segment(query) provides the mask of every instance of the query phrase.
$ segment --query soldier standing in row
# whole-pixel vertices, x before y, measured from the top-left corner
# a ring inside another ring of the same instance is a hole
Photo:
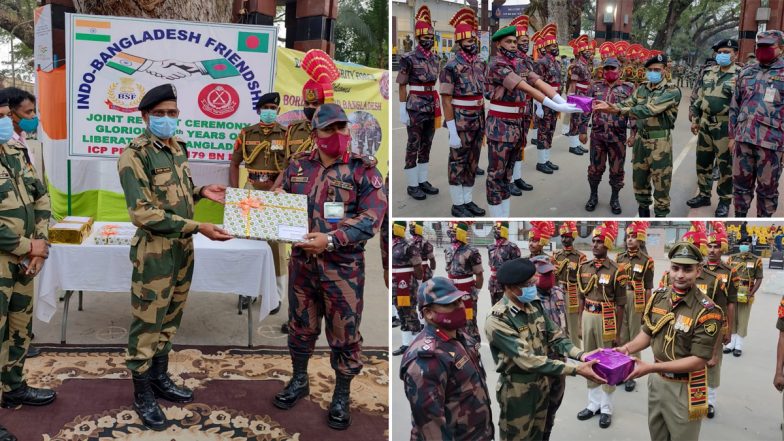
[[[603,69],[604,63],[608,58],[615,58],[615,51],[616,51],[614,43],[610,41],[606,41],[599,46],[600,64],[593,68],[592,77],[593,81],[599,81],[603,79],[604,67]],[[620,69],[620,63],[619,65],[619,71]]]
[[[750,206],[756,184],[757,217],[772,217],[777,208],[779,195],[778,188],[779,180],[784,162],[784,130],[782,126],[784,111],[784,62],[784,32],[777,30],[768,30],[758,34],[756,53],[758,62],[743,69],[738,76],[734,93],[729,110],[729,136],[733,141],[730,147],[733,153],[733,177],[735,217],[745,217]]]
[[[30,159],[30,153],[24,144],[14,140],[14,128],[9,106],[8,90],[0,92],[0,180],[6,192],[0,205],[4,215],[1,224],[3,228],[2,264],[5,269],[0,296],[0,335],[3,350],[0,362],[0,384],[2,388],[2,408],[15,408],[21,405],[40,406],[54,402],[57,393],[50,389],[29,387],[25,379],[24,367],[30,345],[33,317],[33,279],[42,269],[49,252],[48,233],[50,214],[50,200],[45,186],[37,177],[35,168]],[[0,426],[0,439],[17,440],[7,428]]]
[[[415,35],[419,43],[415,50],[400,57],[397,81],[399,85],[400,113],[401,123],[407,126],[408,138],[406,150],[405,172],[408,183],[407,194],[417,200],[424,200],[427,194],[432,195],[438,194],[438,190],[428,182],[429,157],[435,130],[440,127],[441,115],[441,107],[435,85],[439,75],[439,56],[432,51],[435,37],[429,8],[423,4],[416,13]]]
[[[428,240],[424,238],[424,223],[421,221],[413,221],[409,223],[409,231],[411,235],[411,241],[420,250],[423,273],[422,281],[427,281],[433,277],[433,272],[436,268],[436,262],[434,254],[434,247]]]
[[[640,217],[650,217],[650,205],[654,201],[654,212],[657,217],[666,217],[670,210],[670,189],[672,173],[672,141],[671,132],[675,122],[681,97],[680,89],[673,85],[664,81],[663,75],[668,57],[662,54],[657,54],[645,63],[647,81],[639,86],[632,96],[619,104],[611,104],[600,100],[594,104],[594,112],[607,112],[637,118],[637,131],[634,143],[632,160],[633,166],[633,183],[636,199],[639,205],[638,213]],[[653,183],[653,201],[651,197],[651,183]]]
[[[719,197],[719,203],[715,212],[715,217],[728,217],[732,195],[732,158],[729,148],[729,107],[735,88],[737,73],[741,70],[734,62],[738,47],[737,40],[721,40],[713,46],[717,66],[708,67],[698,85],[696,98],[691,104],[692,123],[691,128],[692,133],[698,136],[696,167],[699,194],[686,202],[690,207],[695,208],[711,205],[712,175],[715,162],[720,172],[716,190]]]
[[[327,426],[337,430],[347,429],[351,422],[349,405],[350,383],[362,368],[360,323],[362,314],[364,286],[364,248],[367,241],[377,233],[387,207],[383,181],[373,158],[354,154],[349,151],[351,137],[345,112],[336,104],[327,103],[319,107],[312,120],[314,151],[297,155],[284,172],[282,191],[308,195],[309,232],[304,240],[293,247],[289,270],[289,333],[288,344],[294,370],[292,378],[282,391],[275,396],[272,404],[282,409],[291,409],[299,399],[309,394],[307,366],[321,331],[322,317],[328,329],[327,339],[331,349],[331,366],[335,371],[336,383],[328,413]]]
[[[595,41],[589,41],[587,35],[582,35],[573,41],[573,47],[575,55],[575,62],[568,68],[567,95],[586,96],[590,96],[591,82],[591,74],[592,62],[595,50]],[[588,123],[590,118],[590,114],[579,114],[577,115],[571,115],[567,136],[570,141],[569,153],[570,152],[579,156],[590,151],[582,146],[588,141]]]
[[[566,319],[567,325],[565,329],[570,339],[578,346],[582,347],[579,328],[579,306],[577,277],[578,269],[587,259],[584,253],[574,248],[573,244],[578,235],[577,225],[575,221],[566,221],[560,226],[559,233],[563,249],[554,254],[554,259],[556,263],[556,273],[559,283],[565,294],[566,309]]]
[[[538,295],[535,264],[531,260],[518,258],[507,262],[498,270],[499,281],[504,287],[504,297],[493,308],[485,324],[485,330],[499,377],[496,395],[501,411],[499,426],[501,440],[536,440],[549,439],[551,427],[547,426],[551,389],[550,378],[578,374],[589,380],[599,383],[605,382],[590,367],[597,362],[581,363],[576,367],[567,364],[563,361],[549,358],[548,353],[554,352],[583,362],[586,352],[575,346],[566,336],[562,328],[555,324],[546,312]]]
[[[551,23],[545,26],[540,32],[540,40],[537,44],[545,50],[545,55],[537,60],[535,66],[535,73],[558,94],[561,86],[561,64],[556,58],[559,53],[557,41],[557,30],[556,25]],[[550,161],[550,151],[558,114],[558,110],[547,107],[542,110],[543,116],[538,118],[537,151],[538,156],[536,170],[549,175],[560,168]]]
[[[593,259],[586,262],[579,268],[578,281],[580,308],[579,324],[582,332],[583,350],[588,351],[616,346],[618,339],[618,328],[623,321],[627,280],[625,268],[609,258],[608,251],[613,247],[618,231],[617,222],[606,221],[593,231]],[[588,406],[577,414],[578,420],[587,420],[600,413],[599,427],[607,428],[611,425],[613,409],[612,396],[616,386],[602,385],[598,382],[588,380]]]
[[[504,290],[502,285],[497,280],[497,272],[504,262],[520,257],[521,253],[519,247],[514,243],[508,240],[509,234],[509,221],[496,221],[492,231],[496,241],[488,246],[488,260],[490,268],[490,278],[488,284],[488,289],[491,295],[491,305],[494,305],[502,298]]]
[[[451,248],[446,250],[446,270],[449,278],[457,289],[466,293],[463,298],[467,322],[466,332],[478,342],[481,340],[477,324],[478,295],[483,285],[483,267],[480,252],[474,247],[469,245],[468,236],[469,223],[457,222],[454,227],[454,235]]]
[[[592,116],[590,152],[590,158],[588,170],[588,179],[590,190],[590,195],[585,207],[586,211],[593,212],[598,204],[598,188],[608,163],[609,165],[609,181],[612,192],[610,200],[610,207],[613,214],[621,214],[622,210],[619,199],[619,192],[623,188],[625,174],[624,167],[626,154],[627,140],[626,129],[631,125],[632,119],[627,115],[611,115],[595,112]],[[618,104],[628,99],[634,92],[634,84],[620,80],[621,66],[617,59],[610,57],[604,61],[602,68],[602,79],[593,82],[589,93],[592,98],[612,104]],[[633,136],[636,129],[632,129]]]
[[[672,285],[654,291],[644,311],[642,331],[630,342],[616,349],[625,354],[638,352],[650,346],[653,352],[655,363],[649,363],[637,360],[634,370],[627,380],[655,373],[648,377],[648,424],[651,439],[698,440],[702,417],[708,413],[706,374],[706,364],[711,357],[715,343],[719,337],[723,314],[722,309],[699,291],[696,280],[701,271],[702,254],[692,243],[678,243],[669,253]]]
[[[634,221],[626,229],[626,250],[616,256],[616,262],[626,270],[627,283],[626,288],[626,305],[620,329],[620,342],[627,342],[632,341],[639,331],[642,313],[653,288],[654,263],[653,259],[640,249],[640,242],[646,240],[648,222],[640,221]],[[625,383],[625,391],[630,392],[635,389],[636,383],[633,379]],[[640,360],[641,353],[634,353],[630,355]]]
[[[549,245],[551,239],[555,232],[555,223],[551,221],[531,221],[531,228],[528,235],[529,239],[529,258],[540,256],[547,256],[555,265],[555,261],[548,254],[544,252],[544,247]]]
[[[179,113],[176,90],[170,83],[151,88],[140,102],[139,109],[147,126],[145,132],[130,143],[118,159],[118,171],[131,221],[138,229],[131,243],[130,259],[133,265],[131,292],[132,319],[126,356],[126,365],[132,374],[134,389],[134,408],[145,426],[158,431],[166,429],[166,418],[155,398],[184,403],[193,401],[193,393],[189,388],[177,386],[168,375],[168,359],[174,336],[180,325],[189,291],[194,268],[193,235],[198,232],[213,240],[227,240],[232,238],[222,229],[208,223],[200,223],[193,220],[195,202],[203,197],[223,204],[225,197],[225,187],[214,184],[202,187],[194,187],[184,141],[175,137]]]
[[[520,141],[519,156],[515,153],[515,159],[512,176],[512,183],[518,189],[510,188],[511,194],[515,196],[521,196],[520,190],[525,191],[533,191],[533,186],[522,180],[522,167],[524,159],[525,148],[527,144],[527,136],[533,117],[533,99],[530,94],[526,94],[526,103],[523,110],[522,121],[522,137]],[[518,65],[519,76],[524,72],[534,72],[534,60],[528,54],[530,40],[527,34],[529,23],[529,17],[526,15],[521,15],[511,21],[510,26],[516,26]]]
[[[750,248],[751,236],[745,236],[739,240],[739,253],[731,255],[726,263],[734,269],[738,278],[737,293],[737,311],[733,328],[736,332],[732,334],[730,343],[722,350],[726,354],[732,352],[735,357],[741,357],[744,338],[746,338],[751,309],[755,296],[761,285],[763,277],[763,271],[762,260],[751,252]]]
[[[485,121],[483,93],[484,89],[486,63],[478,56],[477,23],[474,11],[469,8],[462,8],[450,19],[450,24],[455,27],[455,39],[459,49],[453,58],[446,64],[439,76],[441,97],[443,102],[444,115],[449,134],[449,154],[448,177],[452,202],[451,214],[455,217],[464,217],[485,216],[485,211],[473,202],[473,192],[481,147],[484,139]]]
[[[401,324],[400,328],[401,332],[402,345],[391,354],[395,356],[402,355],[409,347],[415,336],[422,328],[417,313],[415,294],[419,284],[423,278],[423,272],[421,256],[421,252],[417,245],[405,238],[406,226],[406,221],[395,221],[393,225],[392,264],[392,302],[397,311]]]
[[[419,333],[401,360],[400,377],[405,386],[405,392],[411,407],[412,423],[411,440],[450,440],[459,441],[492,440],[494,435],[490,396],[486,382],[486,374],[479,355],[480,343],[466,331],[466,313],[462,299],[467,293],[459,290],[446,278],[436,277],[420,285],[418,290],[417,305],[425,321],[424,330]]]

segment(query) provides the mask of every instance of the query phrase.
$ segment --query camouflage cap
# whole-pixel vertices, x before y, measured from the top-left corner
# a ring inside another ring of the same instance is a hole
[[[725,39],[718,42],[711,47],[715,51],[722,48],[728,48],[732,49],[736,51],[739,49],[738,41],[733,39]]]
[[[620,68],[620,63],[617,59],[617,58],[612,57],[608,57],[603,63],[602,67],[611,67]]]
[[[784,33],[779,30],[766,30],[768,31],[759,32],[756,37],[756,45],[784,45]]]
[[[332,124],[340,122],[348,122],[348,119],[342,107],[336,104],[330,103],[320,105],[313,117],[312,126],[315,129],[323,129]]]
[[[499,41],[508,36],[516,37],[516,26],[508,26],[503,28],[502,28],[495,32],[492,37],[493,42]]]
[[[702,262],[703,256],[699,248],[690,242],[679,242],[669,251],[668,256],[671,262],[683,264],[698,264]]]
[[[448,278],[442,277],[434,277],[419,286],[417,294],[417,301],[419,309],[432,304],[436,304],[445,305],[450,304],[462,298],[466,293],[457,289],[453,283]]]
[[[555,268],[551,260],[548,256],[544,255],[535,256],[529,259],[535,264],[536,272],[542,274],[550,272],[554,270]]]
[[[496,277],[498,282],[504,285],[519,285],[526,282],[534,276],[536,272],[536,266],[530,259],[524,258],[517,258],[504,262],[498,270]]]
[[[138,106],[139,111],[147,111],[153,108],[158,104],[164,101],[177,101],[177,97],[176,88],[171,84],[163,84],[150,89],[144,96]]]

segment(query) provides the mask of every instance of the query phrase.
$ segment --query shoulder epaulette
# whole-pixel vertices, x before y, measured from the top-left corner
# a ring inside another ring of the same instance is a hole
[[[371,169],[377,166],[378,160],[374,156],[370,155],[364,155],[352,153],[352,158],[357,159],[362,161],[366,168]]]

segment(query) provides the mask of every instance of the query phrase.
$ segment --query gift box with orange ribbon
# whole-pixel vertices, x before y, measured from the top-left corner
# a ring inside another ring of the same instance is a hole
[[[279,242],[297,243],[303,240],[304,235],[308,233],[308,226],[307,195],[279,193],[255,190],[227,188],[226,192],[224,213],[223,228],[234,237]]]
[[[93,237],[93,242],[98,245],[130,245],[131,241],[137,230],[135,226],[127,225],[108,224],[100,227]]]

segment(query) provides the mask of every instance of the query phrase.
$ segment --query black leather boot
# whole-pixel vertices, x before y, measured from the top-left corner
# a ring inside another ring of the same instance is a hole
[[[21,405],[40,406],[49,404],[55,400],[56,396],[56,392],[50,389],[38,388],[29,387],[25,382],[21,387],[9,392],[3,392],[0,404],[3,408],[14,408]]]
[[[585,209],[590,212],[594,211],[598,203],[598,182],[589,182],[590,192],[589,199],[585,205]]]
[[[344,375],[336,372],[336,384],[331,403],[329,408],[328,423],[328,427],[338,430],[345,430],[351,425],[350,406],[350,384],[353,377]]]
[[[168,355],[155,356],[152,361],[152,365],[149,370],[150,376],[150,384],[156,398],[162,398],[171,402],[184,403],[188,403],[193,401],[193,391],[185,387],[177,386],[171,379],[168,374]]]
[[[134,397],[134,401],[133,406],[145,426],[156,431],[161,431],[165,429],[167,424],[166,418],[155,398],[150,382],[149,370],[144,373],[133,373]]]
[[[638,213],[639,217],[645,218],[649,218],[651,217],[650,208],[649,206],[641,206],[641,204],[638,208]]]
[[[272,403],[277,407],[286,410],[290,409],[295,405],[298,400],[309,395],[309,382],[307,368],[309,359],[306,357],[294,357],[292,361],[293,365],[293,375],[291,379],[281,392],[275,395]]]
[[[621,189],[616,188],[612,188],[612,191],[610,201],[610,206],[612,213],[617,215],[622,213],[622,209],[619,200],[619,190]]]
[[[18,441],[18,439],[6,428],[2,426],[0,426],[0,441]]]

